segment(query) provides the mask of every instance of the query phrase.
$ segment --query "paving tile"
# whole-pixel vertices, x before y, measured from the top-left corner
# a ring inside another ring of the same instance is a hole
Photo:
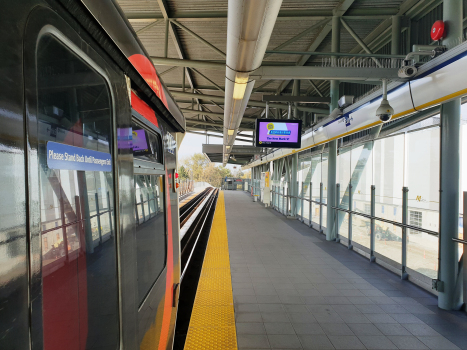
[[[390,314],[391,317],[395,320],[400,323],[418,323],[422,324],[424,322],[415,316],[411,314]]]
[[[359,310],[361,312],[365,314],[377,314],[384,313],[384,312],[378,305],[372,304],[364,304],[362,305],[356,305],[356,306]]]
[[[397,323],[397,321],[392,317],[393,315],[391,315],[383,313],[384,314],[365,314],[366,317],[373,323]],[[394,315],[399,315],[400,314],[396,314]]]
[[[258,304],[259,310],[262,312],[282,312],[286,311],[283,305],[281,304]]]
[[[339,314],[339,315],[344,322],[348,324],[353,324],[355,323],[360,324],[367,323],[371,323],[371,322],[364,314],[360,313],[345,313],[343,314]]]
[[[405,327],[400,324],[397,323],[389,324],[384,323],[384,324],[375,323],[374,325],[385,335],[389,336],[390,335],[395,335],[393,336],[400,335],[411,335],[411,334]]]
[[[348,326],[356,336],[376,336],[383,335],[383,334],[375,325],[366,323],[367,324],[362,324],[357,323],[353,324],[348,324]]]
[[[288,314],[284,312],[262,312],[261,315],[264,322],[289,322],[290,320]]]
[[[237,334],[266,334],[266,332],[265,327],[263,323],[249,322],[237,322],[236,325]]]
[[[307,305],[301,304],[284,304],[283,306],[288,313],[307,313],[310,311],[307,309]]]
[[[354,334],[350,328],[344,323],[323,323],[325,324],[320,324],[322,328],[326,335],[330,336],[339,335],[354,335]]]
[[[329,336],[329,338],[336,350],[337,349],[366,349],[365,347],[359,339],[355,336]]]
[[[298,336],[302,345],[304,349],[309,350],[333,350],[335,349],[328,337],[325,335],[300,335]]]
[[[261,322],[263,321],[261,313],[245,312],[235,312],[236,323],[237,322]]]
[[[272,349],[302,349],[302,347],[298,337],[295,335],[270,335],[272,334],[268,335],[269,342],[271,346]]]
[[[273,288],[259,288],[255,287],[254,290],[256,295],[259,296],[264,296],[277,295],[277,293],[275,289]]]
[[[316,323],[317,321],[315,317],[314,317],[312,313],[291,313],[290,312],[289,317],[293,323]]]
[[[237,341],[239,349],[270,349],[270,347],[267,335],[256,335],[244,334],[240,334],[238,335],[237,336]]]
[[[409,350],[416,349],[428,349],[419,339],[414,336],[402,336],[398,335],[396,336],[388,336],[389,339],[400,349],[405,349]]]
[[[239,303],[235,304],[234,305],[235,312],[259,312],[259,309],[258,304],[237,304]]]
[[[358,336],[359,339],[364,345],[367,349],[387,349],[385,350],[393,349],[397,349],[396,345],[389,340],[386,336],[382,335],[364,335],[362,336]]]
[[[343,321],[342,319],[337,313],[333,312],[328,312],[324,313],[313,313],[313,315],[318,322],[319,323],[343,323]]]
[[[429,348],[433,350],[441,350],[460,349],[457,346],[444,337],[440,336],[420,336],[417,338]]]
[[[249,295],[247,296],[255,295],[255,290],[252,288],[239,288],[237,289],[233,289],[233,294],[234,296]]]
[[[296,334],[301,335],[316,335],[325,334],[321,326],[317,323],[298,323],[292,322],[292,325],[294,329]]]
[[[357,313],[361,313],[357,306],[352,304],[349,304],[345,305],[333,305],[332,307],[334,311],[341,315],[343,314],[350,313],[354,314]]]
[[[246,303],[251,303],[255,304],[257,303],[257,299],[255,295],[234,295],[234,302],[237,303],[245,304]]]
[[[402,324],[410,333],[416,336],[440,336],[440,334],[432,328],[425,324],[412,323],[408,324]]]
[[[303,297],[299,296],[280,295],[279,296],[280,301],[284,304],[303,304],[304,302],[304,301]]]
[[[257,296],[256,299],[258,304],[263,304],[282,303],[277,295],[259,295],[261,296]]]
[[[267,334],[295,334],[295,331],[291,323],[287,322],[266,322],[268,323],[264,323],[264,327],[266,330]]]

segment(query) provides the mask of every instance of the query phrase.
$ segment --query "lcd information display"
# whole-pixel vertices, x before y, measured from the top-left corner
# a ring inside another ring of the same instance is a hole
[[[149,142],[148,143],[148,138],[144,129],[133,129],[132,132],[132,137],[133,153],[135,156],[152,154],[151,146]]]
[[[301,148],[301,132],[302,120],[293,120],[263,119],[256,119],[256,147],[292,148]]]

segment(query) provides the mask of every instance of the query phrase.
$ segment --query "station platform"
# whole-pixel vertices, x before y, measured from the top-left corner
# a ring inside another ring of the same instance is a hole
[[[249,194],[238,191],[224,191],[225,213],[229,256],[225,256],[223,262],[230,260],[230,266],[221,271],[231,274],[232,297],[235,325],[230,317],[218,318],[228,335],[235,329],[237,339],[236,344],[230,341],[229,349],[235,345],[240,349],[467,349],[467,315],[463,312],[449,312],[438,309],[436,296],[407,281],[402,281],[399,276],[349,250],[341,244],[326,241],[323,235],[296,220],[291,220],[274,210],[265,208],[262,204],[253,202]],[[223,306],[229,305],[228,293],[224,293]],[[223,210],[224,205],[217,204],[216,215]],[[202,291],[198,290],[197,299],[203,300]],[[213,329],[217,326],[213,318],[210,325]],[[201,348],[216,348],[215,340],[210,346]],[[219,221],[213,224],[213,230],[218,229]],[[218,331],[213,338],[223,339]],[[217,274],[221,280],[226,277],[221,274]],[[219,343],[217,349],[224,349]]]

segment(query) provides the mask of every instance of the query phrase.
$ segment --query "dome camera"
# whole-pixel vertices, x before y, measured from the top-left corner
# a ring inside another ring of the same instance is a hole
[[[394,113],[394,110],[390,105],[387,99],[387,81],[386,79],[382,79],[382,85],[383,91],[382,100],[380,105],[376,111],[376,116],[384,123],[390,121]]]
[[[392,108],[387,100],[388,99],[383,99],[380,106],[378,108],[376,112],[376,116],[384,123],[390,121],[394,113],[394,109]]]

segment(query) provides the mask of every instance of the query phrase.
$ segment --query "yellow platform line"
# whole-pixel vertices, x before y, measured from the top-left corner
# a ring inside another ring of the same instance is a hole
[[[224,194],[221,190],[218,198],[216,208],[199,281],[184,350],[237,350],[237,343],[231,277],[225,210]]]
[[[198,192],[199,193],[195,193],[188,197],[182,200],[183,201],[179,203],[179,208],[180,208],[192,199],[200,193]]]

